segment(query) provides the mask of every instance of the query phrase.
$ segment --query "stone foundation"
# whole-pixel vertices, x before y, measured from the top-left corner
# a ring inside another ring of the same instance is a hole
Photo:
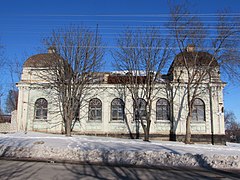
[[[196,134],[198,135],[193,135],[191,136],[192,142],[199,143],[204,143],[211,144],[213,139],[213,144],[216,145],[226,145],[226,137],[225,135],[221,135],[217,134],[212,136],[213,135],[205,134]],[[184,141],[185,135],[177,135],[176,138],[177,141]]]

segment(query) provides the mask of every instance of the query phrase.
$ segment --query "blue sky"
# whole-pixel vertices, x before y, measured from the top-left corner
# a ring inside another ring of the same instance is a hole
[[[0,0],[0,38],[5,47],[5,54],[10,63],[17,58],[22,62],[29,56],[33,54],[39,53],[39,48],[42,47],[41,39],[49,34],[52,29],[72,24],[82,24],[89,27],[94,28],[98,25],[100,31],[103,35],[104,40],[107,44],[107,46],[112,46],[114,42],[113,40],[122,29],[124,26],[146,26],[157,25],[166,22],[166,18],[160,18],[156,16],[148,16],[151,15],[157,15],[168,14],[167,0],[47,0]],[[240,13],[240,0],[193,0],[191,1],[194,12],[201,14],[214,14],[219,10],[228,9],[230,13]],[[225,109],[233,110],[240,122],[240,113],[239,109],[240,105],[240,89],[238,84],[228,83],[224,91]],[[7,67],[5,72],[1,74],[2,83],[4,83],[4,90],[8,90],[10,83],[8,70]],[[111,63],[111,57],[108,54],[105,56],[106,66],[103,70],[112,70]]]

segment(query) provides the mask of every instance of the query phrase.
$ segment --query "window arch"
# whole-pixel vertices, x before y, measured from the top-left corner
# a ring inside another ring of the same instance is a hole
[[[170,120],[170,108],[168,100],[163,98],[161,98],[157,101],[156,106],[156,120]]]
[[[89,105],[89,120],[92,121],[102,121],[102,104],[101,100],[97,98],[94,98],[90,100]]]
[[[35,105],[35,119],[40,119],[38,120],[43,119],[47,119],[48,109],[48,104],[47,100],[43,98],[40,98],[36,100]]]
[[[197,97],[194,101],[193,105],[192,120],[195,121],[205,121],[205,105],[203,101],[204,100],[202,100],[198,98]]]
[[[147,113],[146,110],[146,101],[142,98],[138,98],[137,101],[137,109],[138,107],[137,111],[138,109],[136,116],[137,114],[136,120],[141,120],[139,119],[146,120]]]
[[[111,105],[111,119],[112,121],[119,120],[124,120],[124,109],[125,105],[122,99],[118,98],[116,98],[112,100]]]

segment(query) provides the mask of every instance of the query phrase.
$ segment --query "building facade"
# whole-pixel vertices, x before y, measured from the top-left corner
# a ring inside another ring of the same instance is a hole
[[[101,83],[93,84],[87,87],[88,93],[82,106],[79,110],[79,118],[74,121],[73,133],[89,135],[96,135],[120,137],[131,137],[128,135],[134,134],[138,131],[142,132],[142,127],[139,128],[133,117],[133,102],[129,90],[114,80],[128,75],[114,72],[107,73],[100,73],[102,79]],[[54,60],[53,52],[49,51],[48,53],[35,55],[26,60],[24,64],[20,82],[17,85],[19,92],[17,115],[17,124],[18,130],[31,131],[36,131],[52,133],[62,133],[64,129],[57,93],[51,87],[43,85],[49,82],[38,74],[49,67],[46,62]],[[151,119],[150,138],[154,138],[166,140],[172,139],[173,140],[183,141],[186,131],[186,120],[188,112],[186,90],[187,76],[181,61],[182,61],[180,53],[174,60],[165,78],[157,84],[154,90],[156,97],[153,101]],[[225,84],[220,80],[219,66],[215,60],[213,68],[211,82],[202,82],[198,89],[202,90],[194,100],[194,107],[191,124],[192,139],[196,142],[211,142],[213,138],[215,143],[224,143],[225,135],[223,108],[223,89]],[[198,56],[199,66],[204,65],[211,54],[203,52],[198,52]],[[145,100],[142,98],[138,98],[142,105],[142,111],[144,111],[144,106]],[[185,52],[188,53],[197,53],[195,52]]]

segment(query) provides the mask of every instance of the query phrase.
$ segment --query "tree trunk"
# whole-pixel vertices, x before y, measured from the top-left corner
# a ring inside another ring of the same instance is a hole
[[[147,127],[145,125],[144,137],[144,141],[149,141],[149,131]]]
[[[187,117],[186,126],[186,130],[185,143],[187,144],[191,144],[191,124],[192,116],[190,112],[189,112]]]
[[[144,141],[149,141],[150,137],[149,139],[150,130],[150,126],[151,122],[150,115],[149,116],[150,112],[147,116],[147,125],[145,126],[144,137]]]
[[[68,119],[66,119],[65,123],[66,121],[65,126],[65,134],[68,138],[69,137],[71,136],[71,121]]]
[[[139,133],[140,125],[140,121],[139,123],[140,120],[137,114],[136,115],[136,111],[135,109],[134,121],[136,124],[135,123],[136,127],[136,139],[139,139],[140,137],[140,131]]]
[[[187,90],[188,94],[187,95],[188,111],[188,113],[186,121],[186,128],[185,143],[187,144],[191,144],[191,127],[192,113],[193,107],[192,100],[190,95],[191,91],[190,86],[191,82],[188,81],[188,85]],[[188,73],[188,77],[190,77],[189,72]]]

